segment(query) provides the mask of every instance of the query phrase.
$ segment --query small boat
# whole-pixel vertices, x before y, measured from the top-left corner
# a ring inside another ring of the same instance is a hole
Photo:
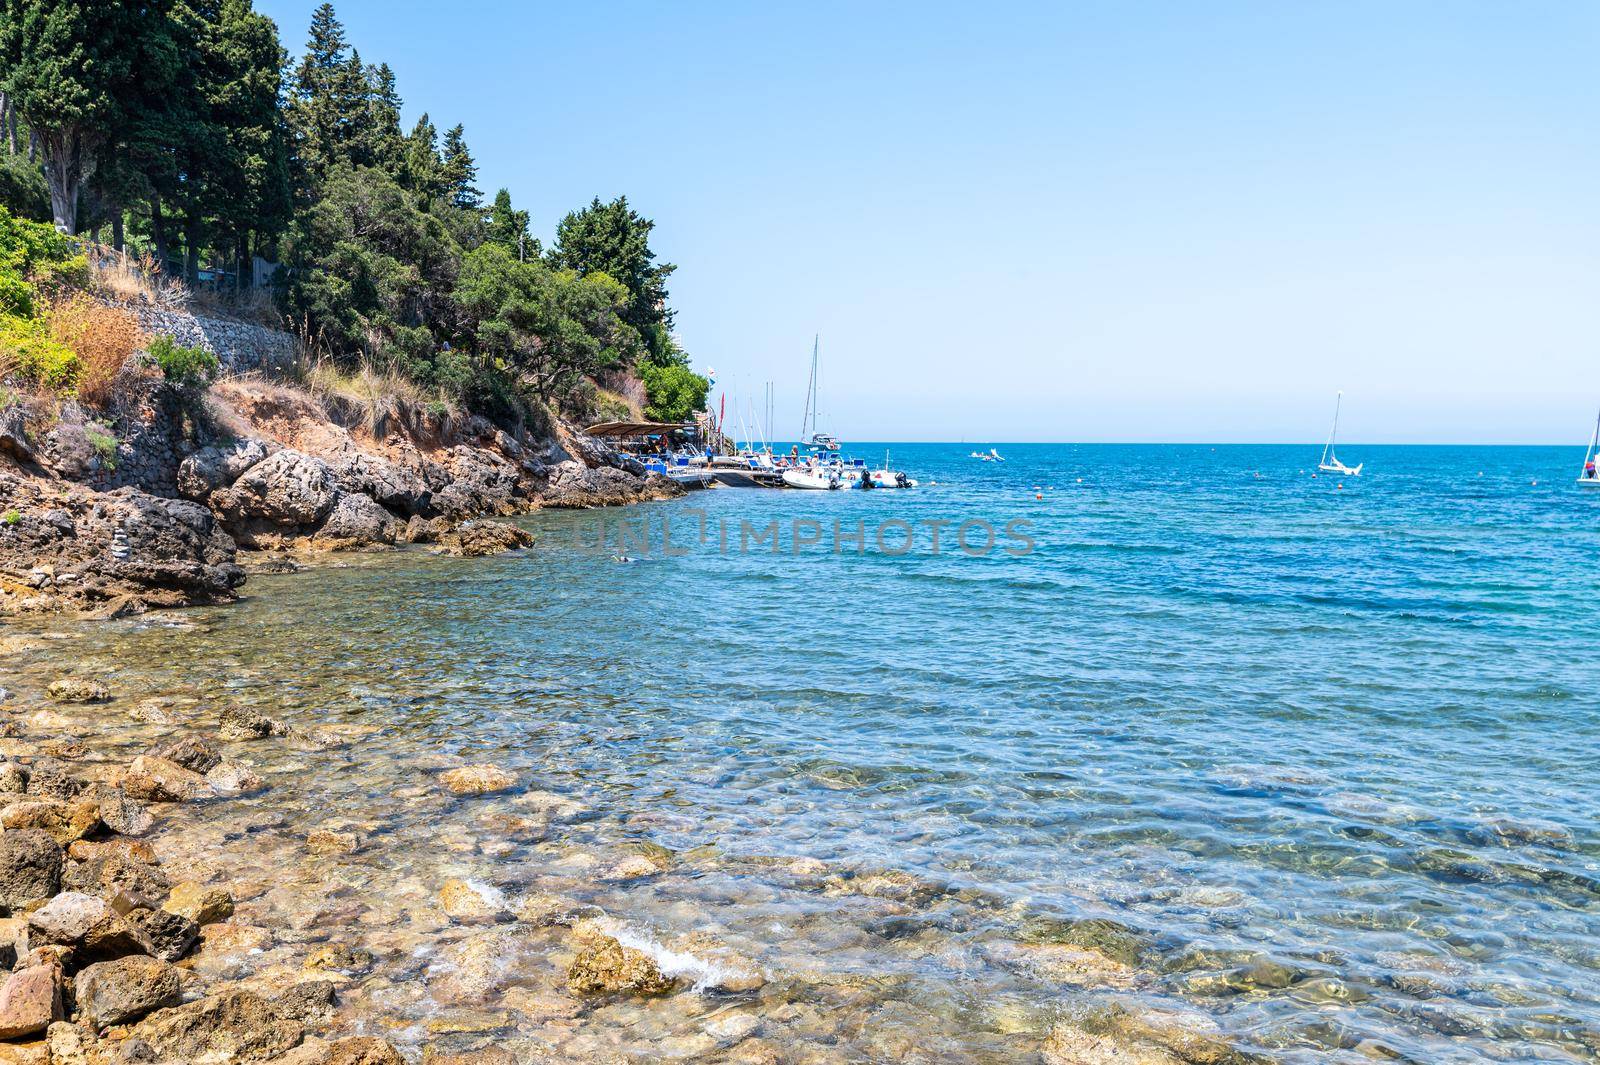
[[[1579,486],[1589,488],[1600,488],[1600,459],[1600,432],[1600,416],[1597,416],[1596,426],[1591,438],[1578,479]]]
[[[1342,390],[1336,395],[1336,411],[1329,437],[1319,464],[1318,469],[1324,472],[1353,476],[1359,476],[1365,463],[1359,463],[1354,467],[1347,466],[1336,457],[1335,448],[1340,409],[1342,402]]]
[[[1004,462],[1005,460],[998,452],[995,448],[992,447],[988,453],[972,452],[970,457],[978,459],[985,462]]]
[[[902,471],[895,471],[890,468],[889,459],[889,453],[886,449],[884,464],[882,468],[868,472],[867,478],[874,487],[895,488],[908,488],[917,486],[917,482]]]
[[[782,482],[787,487],[806,490],[838,490],[847,485],[839,472],[835,467],[820,466],[801,466],[785,470],[782,475]]]

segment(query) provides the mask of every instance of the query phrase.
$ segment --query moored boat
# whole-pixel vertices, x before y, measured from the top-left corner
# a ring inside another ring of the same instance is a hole
[[[1348,466],[1339,460],[1335,453],[1336,437],[1342,400],[1342,390],[1336,394],[1336,410],[1330,434],[1318,467],[1319,471],[1350,476],[1359,476],[1365,463],[1359,463],[1353,467]]]
[[[1600,470],[1596,468],[1600,463],[1600,454],[1596,454],[1600,446],[1600,416],[1597,416],[1596,426],[1590,440],[1577,482],[1580,487],[1593,488],[1600,488]]]

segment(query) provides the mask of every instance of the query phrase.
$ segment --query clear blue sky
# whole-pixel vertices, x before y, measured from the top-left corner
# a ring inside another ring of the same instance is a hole
[[[1600,77],[1600,3],[1583,2],[1101,3],[431,3],[346,0],[335,5],[363,59],[396,69],[408,124],[426,109],[440,128],[463,122],[487,193],[506,185],[546,240],[565,210],[622,193],[658,223],[655,247],[680,268],[671,286],[682,343],[746,396],[776,381],[780,436],[797,431],[812,333],[822,333],[824,411],[845,439],[1299,441],[1323,437],[1337,387],[1346,391],[1344,436],[1353,441],[1584,442],[1600,402]],[[294,53],[302,50],[313,0],[258,0]]]

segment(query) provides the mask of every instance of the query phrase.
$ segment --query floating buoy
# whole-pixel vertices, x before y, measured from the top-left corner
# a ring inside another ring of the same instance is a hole
[[[1078,477],[1076,483],[1080,483],[1079,484],[1083,483],[1083,478],[1079,478]]]
[[[1344,486],[1342,482],[1337,485],[1338,490],[1343,490]]]
[[[1537,486],[1538,483],[1536,479],[1531,482],[1532,486]]]
[[[1036,493],[1036,500],[1041,500],[1042,502],[1042,493]]]

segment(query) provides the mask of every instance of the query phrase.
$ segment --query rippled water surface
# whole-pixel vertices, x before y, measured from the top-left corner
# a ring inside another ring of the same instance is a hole
[[[819,493],[716,491],[626,511],[540,514],[523,520],[542,538],[533,551],[479,561],[398,552],[304,573],[254,578],[241,605],[71,630],[74,640],[17,656],[14,698],[29,699],[62,667],[111,675],[129,698],[164,697],[198,712],[227,699],[356,737],[349,747],[261,763],[274,789],[242,806],[258,824],[192,830],[225,874],[248,875],[222,845],[248,836],[269,874],[258,900],[263,924],[290,882],[318,898],[283,942],[324,942],[355,920],[383,962],[360,990],[377,1017],[467,1042],[490,1029],[578,1060],[597,1054],[691,1056],[729,1045],[727,1025],[834,1060],[1032,1060],[1052,1023],[1109,1007],[1173,1009],[1249,1051],[1288,1061],[1592,1061],[1600,1051],[1600,839],[1598,831],[1600,496],[1572,486],[1577,455],[1558,449],[1363,448],[1361,479],[1311,477],[1317,448],[1013,446],[1003,466],[967,459],[968,446],[900,445],[893,458],[925,481],[915,492]],[[642,941],[678,944],[701,965],[723,952],[768,974],[756,999],[692,995],[578,1013],[551,1003],[560,944],[519,945],[473,1023],[437,1023],[467,1008],[441,991],[436,952],[466,933],[427,915],[442,876],[470,876],[514,894],[547,889],[595,904]],[[585,816],[533,839],[505,830],[515,799],[447,800],[430,774],[460,761],[494,761],[586,806]],[[963,520],[1026,521],[1032,553],[972,556],[951,543]],[[307,864],[299,848],[308,820],[356,826],[369,840],[357,854]],[[601,875],[619,855],[672,852],[666,872],[637,880]],[[1092,944],[1116,965],[1084,976],[1048,952],[1063,943]],[[915,550],[891,556],[875,544],[879,523],[899,519],[917,527]],[[834,550],[834,523],[865,528],[866,551]],[[650,542],[617,546],[619,524],[649,523]],[[780,551],[739,542],[777,519]],[[929,520],[948,520],[938,555],[930,550]],[[664,517],[683,553],[660,552]]]

